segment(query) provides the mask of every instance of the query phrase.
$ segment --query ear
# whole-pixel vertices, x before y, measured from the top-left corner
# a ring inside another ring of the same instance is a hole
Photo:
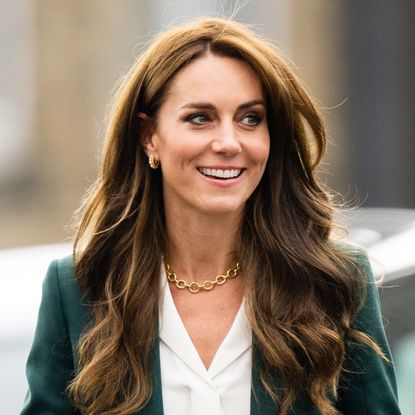
[[[140,139],[143,149],[147,156],[153,155],[157,155],[156,141],[155,136],[155,129],[153,121],[147,114],[140,112],[138,114],[139,119],[139,123]]]

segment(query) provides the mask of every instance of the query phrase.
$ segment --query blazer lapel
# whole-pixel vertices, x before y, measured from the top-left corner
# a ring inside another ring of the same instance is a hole
[[[251,407],[250,415],[275,415],[279,413],[277,407],[269,395],[265,390],[260,380],[259,371],[261,364],[261,357],[259,352],[253,344],[252,371]],[[292,409],[288,411],[288,415],[304,414],[311,415],[321,415],[320,411],[314,407],[308,398],[302,395],[294,402]],[[278,377],[273,380],[278,384]]]
[[[149,401],[146,406],[136,413],[138,415],[164,415],[162,393],[161,380],[160,357],[159,339],[158,336],[154,346],[152,357],[152,371],[153,391]]]
[[[265,390],[261,383],[259,374],[260,362],[260,357],[259,352],[253,344],[252,354],[252,379],[251,396],[250,415],[277,415],[277,409],[274,403],[269,395]]]

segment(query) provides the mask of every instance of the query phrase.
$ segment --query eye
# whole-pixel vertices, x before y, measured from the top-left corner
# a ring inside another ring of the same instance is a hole
[[[254,113],[249,113],[242,118],[241,123],[247,126],[251,126],[250,127],[258,125],[262,120],[262,119],[258,114]]]
[[[196,114],[192,114],[187,116],[185,119],[186,122],[190,122],[191,124],[200,125],[206,124],[206,123],[210,121],[210,119],[207,114],[202,113],[198,113]]]

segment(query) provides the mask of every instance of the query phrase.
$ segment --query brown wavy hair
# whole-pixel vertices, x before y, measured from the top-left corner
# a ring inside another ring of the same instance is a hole
[[[336,398],[338,382],[345,360],[345,338],[356,339],[383,354],[370,338],[350,325],[364,295],[364,284],[356,275],[356,268],[350,255],[331,241],[333,207],[328,194],[316,178],[316,169],[325,152],[326,132],[318,107],[274,47],[244,26],[230,20],[204,19],[188,26],[176,28],[159,35],[141,56],[124,79],[116,95],[107,132],[100,175],[83,204],[75,241],[75,269],[81,288],[92,305],[93,321],[83,334],[79,344],[79,370],[69,387],[69,393],[78,408],[87,415],[132,414],[147,403],[152,393],[151,370],[152,352],[156,344],[161,258],[166,249],[165,226],[161,173],[150,169],[141,143],[150,126],[137,115],[145,112],[155,123],[160,106],[167,95],[173,78],[184,66],[208,53],[241,59],[253,69],[261,83],[266,101],[267,118],[271,140],[269,160],[260,183],[247,202],[236,252],[242,260],[247,314],[253,331],[254,346],[261,355],[260,377],[264,387],[278,405],[281,414],[286,414],[299,394],[305,393],[323,415],[338,414],[329,396]],[[277,389],[273,379],[276,372],[284,387]]]

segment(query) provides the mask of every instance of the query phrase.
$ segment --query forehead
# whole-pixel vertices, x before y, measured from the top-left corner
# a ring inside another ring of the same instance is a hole
[[[263,98],[262,88],[259,80],[251,67],[245,62],[235,58],[219,56],[211,54],[207,54],[195,60],[180,70],[173,78],[166,101],[177,104],[183,101],[193,101],[196,99],[206,101],[223,101],[236,100],[242,102]]]

